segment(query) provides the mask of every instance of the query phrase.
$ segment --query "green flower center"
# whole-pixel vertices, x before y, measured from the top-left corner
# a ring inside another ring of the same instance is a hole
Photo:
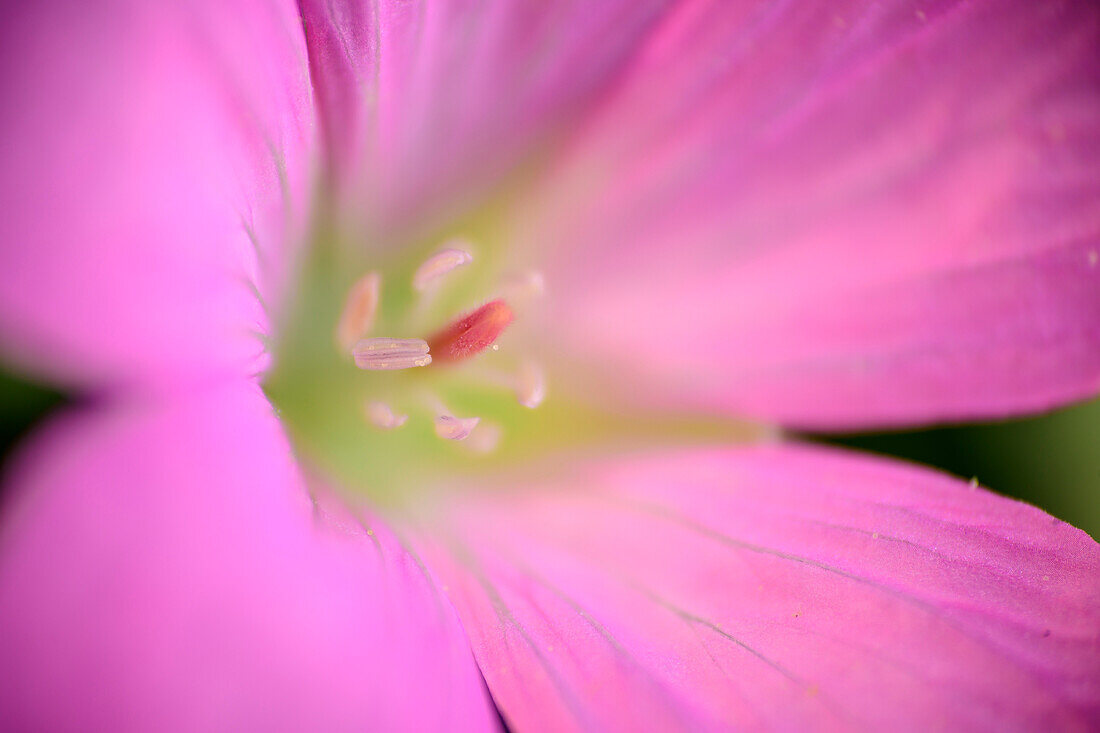
[[[270,346],[275,364],[263,382],[307,470],[347,489],[363,493],[377,504],[390,505],[466,484],[481,474],[519,469],[536,470],[540,462],[554,462],[566,455],[614,447],[641,449],[659,443],[745,439],[745,426],[693,415],[654,414],[620,405],[611,410],[574,397],[571,375],[560,365],[527,352],[533,340],[522,306],[496,344],[461,359],[438,359],[428,366],[402,369],[360,369],[338,332],[346,327],[349,291],[369,273],[377,273],[377,300],[367,335],[395,340],[430,339],[500,294],[506,283],[521,281],[526,273],[510,270],[499,218],[479,212],[442,231],[410,241],[376,246],[326,223],[315,228],[292,298]],[[418,270],[443,244],[458,238],[472,243],[473,260],[446,273],[429,293],[419,288]],[[531,381],[531,363],[548,385],[545,399],[525,399],[524,380]],[[440,424],[441,413],[459,420],[478,417],[477,426],[465,439],[446,439],[462,433],[455,424]]]

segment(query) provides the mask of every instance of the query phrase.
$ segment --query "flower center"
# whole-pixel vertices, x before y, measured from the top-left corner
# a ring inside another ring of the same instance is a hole
[[[507,269],[496,249],[477,236],[436,236],[429,242],[364,255],[363,245],[334,231],[316,234],[296,294],[273,344],[274,365],[263,386],[277,409],[306,468],[335,479],[342,485],[357,488],[377,500],[401,498],[439,483],[439,478],[480,469],[502,457],[521,460],[561,422],[564,403],[542,418],[547,374],[524,343],[524,317],[543,281],[537,272]]]
[[[502,298],[495,299],[458,318],[438,331],[428,341],[418,338],[368,337],[376,321],[382,276],[371,270],[350,288],[335,331],[338,350],[350,351],[358,368],[370,371],[391,371],[457,363],[474,357],[489,347],[498,348],[495,342],[514,318],[514,313]],[[429,302],[447,273],[474,260],[467,250],[448,247],[434,254],[417,269],[412,279],[413,288],[421,295],[421,304]],[[458,418],[452,414],[439,397],[425,390],[425,402],[432,408],[436,435],[447,440],[464,441],[480,426],[480,417]],[[538,407],[546,390],[540,371],[534,372],[526,363],[521,375],[515,381],[518,402],[528,408]],[[396,413],[386,402],[375,399],[366,402],[365,416],[375,428],[390,430],[404,426],[409,415]],[[492,452],[499,440],[500,430],[496,425],[486,424],[479,439],[472,444],[480,452]]]
[[[335,485],[365,494],[377,505],[391,506],[464,484],[490,470],[543,470],[538,462],[559,463],[569,454],[612,448],[644,449],[647,444],[752,439],[759,433],[706,416],[657,413],[625,405],[605,410],[579,380],[578,369],[597,370],[601,365],[562,363],[532,326],[532,311],[542,307],[543,276],[510,262],[498,218],[475,212],[449,230],[398,246],[374,246],[370,239],[331,226],[332,218],[320,222],[299,270],[297,287],[268,346],[274,364],[262,381],[305,470]],[[624,375],[596,375],[621,380]]]

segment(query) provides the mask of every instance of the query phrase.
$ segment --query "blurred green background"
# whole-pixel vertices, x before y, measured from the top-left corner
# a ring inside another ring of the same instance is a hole
[[[977,478],[982,485],[995,491],[1033,504],[1100,539],[1100,447],[1095,436],[1100,435],[1100,399],[1039,416],[1002,422],[868,435],[847,436],[828,441],[935,466],[962,477]]]
[[[1100,446],[1095,437],[1100,434],[1100,399],[1037,417],[996,423],[887,433],[833,437],[825,441],[932,465],[967,479],[975,477],[985,486],[1003,494],[1020,498],[1100,538]],[[32,384],[0,368],[0,473],[20,439],[50,412],[64,406],[67,398],[46,386]]]

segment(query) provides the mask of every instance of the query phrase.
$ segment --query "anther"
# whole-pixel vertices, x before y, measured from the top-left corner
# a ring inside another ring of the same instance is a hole
[[[450,440],[459,441],[466,439],[477,426],[480,421],[479,417],[465,418],[460,418],[447,414],[440,414],[435,419],[435,432],[439,437]]]
[[[504,281],[500,291],[503,297],[520,304],[541,296],[545,290],[545,282],[544,277],[539,271],[526,271],[508,276]]]
[[[452,412],[437,395],[430,392],[423,392],[424,403],[435,413],[434,424],[435,432],[440,438],[457,441],[465,440],[480,422],[479,417],[463,418],[455,417]]]
[[[397,339],[384,337],[359,340],[352,351],[357,366],[362,369],[371,370],[395,370],[426,366],[433,362],[428,343],[421,339]]]
[[[433,357],[439,362],[454,362],[470,357],[492,345],[513,319],[513,313],[504,301],[499,299],[490,302],[474,311],[463,316],[431,337],[428,341]]]
[[[465,444],[465,446],[475,453],[482,454],[488,454],[494,452],[499,445],[503,435],[503,432],[500,426],[491,422],[482,422],[473,430]]]
[[[358,340],[364,337],[374,325],[378,305],[381,279],[379,273],[372,271],[363,276],[353,285],[348,294],[337,326],[336,335],[337,342],[343,352],[351,350]]]
[[[418,267],[413,277],[413,286],[419,293],[426,290],[442,277],[455,269],[471,262],[473,258],[469,252],[463,249],[449,247],[441,250],[430,257]],[[457,243],[463,243],[459,239]]]
[[[521,366],[516,378],[515,389],[517,399],[521,405],[533,409],[538,407],[544,401],[546,390],[545,374],[539,365],[532,361],[525,361]]]
[[[368,420],[376,427],[387,430],[401,427],[408,420],[408,415],[403,414],[399,415],[394,413],[392,409],[386,403],[378,401],[371,401],[366,404],[365,409]]]

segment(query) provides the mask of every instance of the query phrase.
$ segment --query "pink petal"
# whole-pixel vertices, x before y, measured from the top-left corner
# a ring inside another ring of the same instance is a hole
[[[606,364],[604,389],[627,383],[633,400],[652,394],[668,404],[690,404],[808,427],[841,428],[991,417],[1047,408],[1100,392],[1100,63],[1100,8],[1087,2],[1054,4],[1021,2],[923,3],[687,3],[664,21],[621,83],[582,130],[516,227],[542,262],[554,306],[551,327],[586,364]],[[643,377],[661,389],[638,389]]]
[[[1010,730],[1082,730],[1100,717],[1100,548],[1087,535],[1035,509],[928,470],[832,450],[776,446],[749,446],[610,460],[572,468],[520,491],[486,494],[441,513],[424,531],[429,560],[448,584],[491,692],[509,724],[521,730],[753,729]]]
[[[467,195],[512,163],[525,146],[565,119],[597,91],[606,87],[668,0],[565,0],[553,3],[467,2],[460,0],[302,0],[302,8],[332,173],[353,203],[348,207],[384,225],[425,216],[425,202]]]
[[[0,542],[0,716],[8,727],[39,730],[417,730],[494,728],[497,720],[452,609],[437,591],[433,579],[393,534],[367,517],[355,518],[329,499],[312,505],[269,405],[255,388],[234,385],[166,409],[134,405],[72,415],[48,427],[23,457],[10,481]]]
[[[0,30],[0,130],[4,162],[0,176],[0,337],[5,355],[79,385],[202,377],[213,371],[255,372],[263,363],[259,335],[267,331],[269,308],[275,308],[306,210],[314,133],[306,49],[293,1],[215,0],[177,4],[133,0],[109,4],[48,1],[10,7]]]

